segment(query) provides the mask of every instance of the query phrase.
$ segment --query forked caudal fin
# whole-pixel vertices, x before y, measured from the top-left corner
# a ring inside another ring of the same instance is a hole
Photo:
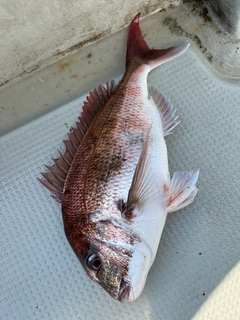
[[[189,44],[184,44],[165,49],[159,50],[149,48],[142,35],[139,25],[139,21],[140,13],[138,13],[131,23],[129,29],[127,45],[126,66],[130,63],[129,62],[135,59],[142,60],[142,63],[149,65],[152,69],[182,54],[189,46]]]

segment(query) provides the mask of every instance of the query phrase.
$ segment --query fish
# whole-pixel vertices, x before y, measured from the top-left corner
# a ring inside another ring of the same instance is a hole
[[[51,192],[54,199],[61,203],[64,228],[67,239],[90,279],[98,283],[113,298],[121,302],[127,301],[133,302],[140,296],[144,288],[149,271],[155,259],[168,213],[181,209],[193,202],[198,190],[196,186],[199,171],[178,171],[170,178],[166,143],[165,139],[179,123],[172,103],[161,91],[153,87],[148,87],[147,76],[151,70],[179,56],[187,50],[189,44],[185,43],[164,49],[150,49],[143,37],[139,24],[140,13],[138,13],[129,26],[126,57],[126,69],[123,77],[117,85],[113,79],[104,85],[100,85],[89,93],[83,105],[81,114],[64,143],[66,148],[65,153],[59,152],[59,158],[53,160],[53,166],[46,166],[48,172],[43,172],[39,181]]]

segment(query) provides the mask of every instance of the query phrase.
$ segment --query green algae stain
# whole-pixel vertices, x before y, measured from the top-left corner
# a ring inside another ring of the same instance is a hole
[[[166,17],[163,22],[163,24],[169,28],[172,33],[178,36],[182,36],[186,37],[190,39],[199,47],[202,52],[211,63],[213,59],[213,58],[212,54],[208,52],[207,48],[203,45],[200,39],[197,35],[192,34],[186,31],[177,23],[177,19],[170,17]]]

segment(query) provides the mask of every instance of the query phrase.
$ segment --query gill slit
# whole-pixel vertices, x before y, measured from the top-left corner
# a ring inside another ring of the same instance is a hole
[[[116,225],[120,227],[123,227],[126,231],[130,231],[131,233],[135,234],[134,229],[131,225],[127,224],[120,218],[114,217],[116,218],[110,217],[109,220],[110,220]],[[145,244],[145,245],[148,249],[151,254],[151,257],[155,256],[154,255],[152,248],[149,245],[144,238],[142,238],[141,234],[137,234],[137,235],[141,242]],[[125,248],[126,247],[122,245],[121,247]],[[127,250],[127,247],[126,248]]]

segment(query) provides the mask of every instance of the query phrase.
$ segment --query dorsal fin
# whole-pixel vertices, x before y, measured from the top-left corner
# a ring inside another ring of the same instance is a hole
[[[52,160],[56,163],[52,166],[45,166],[49,171],[45,173],[41,173],[44,179],[38,179],[46,188],[52,192],[52,197],[61,203],[62,197],[62,193],[65,180],[73,159],[80,145],[82,140],[89,128],[91,124],[96,117],[98,113],[112,95],[115,93],[117,86],[114,80],[113,80],[106,83],[106,87],[100,85],[95,89],[91,92],[84,103],[81,115],[78,122],[76,122],[76,127],[71,129],[71,133],[68,133],[69,140],[65,140],[63,141],[66,147],[65,153],[63,155],[59,150],[60,157]]]

